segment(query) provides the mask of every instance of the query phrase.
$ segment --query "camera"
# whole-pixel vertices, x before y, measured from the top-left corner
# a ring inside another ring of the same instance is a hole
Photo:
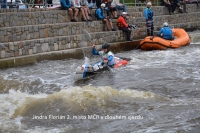
[[[131,28],[135,29],[138,28],[136,25],[130,25],[129,23],[128,27]]]

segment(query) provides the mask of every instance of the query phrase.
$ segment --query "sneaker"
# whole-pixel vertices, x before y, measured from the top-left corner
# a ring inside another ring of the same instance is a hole
[[[112,31],[117,31],[114,29],[112,29]]]
[[[77,20],[76,19],[72,19],[71,22],[77,22]]]
[[[93,21],[89,19],[86,21],[91,21],[89,22]]]

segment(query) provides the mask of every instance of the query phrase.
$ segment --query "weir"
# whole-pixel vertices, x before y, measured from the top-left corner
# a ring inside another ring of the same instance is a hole
[[[120,51],[124,51],[137,49],[140,41],[142,39],[146,36],[146,32],[145,19],[143,15],[144,6],[136,7],[127,7],[127,11],[130,15],[128,22],[138,26],[137,30],[133,28],[131,36],[134,42],[125,42],[126,35],[120,30],[107,32],[108,31],[104,31],[104,25],[101,21],[97,21],[94,16],[94,9],[91,10],[92,16],[92,22],[81,22],[81,17],[79,13],[78,19],[77,17],[78,22],[69,22],[69,17],[67,11],[63,10],[55,9],[36,9],[32,8],[28,9],[0,9],[0,28],[1,26],[0,33],[0,68],[6,68],[20,66],[34,63],[43,60],[59,60],[63,59],[74,58],[79,59],[84,57],[82,49],[90,51],[91,47],[90,43],[86,41],[83,32],[83,28],[90,32],[92,41],[96,44],[99,49],[104,42],[108,42],[111,44],[111,48],[114,53],[116,53]],[[161,6],[152,6],[155,16],[154,15],[155,34],[162,26],[163,22],[168,21],[169,25],[178,28],[183,28],[188,31],[199,29],[200,25],[200,9],[196,7],[196,4],[187,4],[187,9],[188,13],[180,14],[168,15],[167,7]],[[197,43],[200,38],[198,33],[191,33],[191,43]],[[117,20],[113,19],[113,24],[117,30],[116,24],[116,21]],[[118,12],[119,15],[122,12]]]

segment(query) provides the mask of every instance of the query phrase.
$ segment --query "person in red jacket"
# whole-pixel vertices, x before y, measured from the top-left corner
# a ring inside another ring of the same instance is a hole
[[[125,32],[126,32],[127,37],[127,41],[131,41],[130,37],[131,35],[131,29],[130,29],[128,24],[126,23],[125,19],[128,13],[127,12],[123,12],[121,16],[117,19],[117,25],[120,31],[121,30]]]

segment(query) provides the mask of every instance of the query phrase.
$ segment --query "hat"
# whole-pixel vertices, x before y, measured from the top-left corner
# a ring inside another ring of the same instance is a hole
[[[169,23],[165,22],[164,21],[163,26],[167,27],[169,25],[167,24]]]
[[[148,1],[147,6],[150,5],[151,7],[152,3],[150,1],[149,3]]]
[[[123,12],[122,15],[127,15],[128,13],[127,12]]]
[[[105,7],[105,4],[103,3],[102,2],[101,7]]]

